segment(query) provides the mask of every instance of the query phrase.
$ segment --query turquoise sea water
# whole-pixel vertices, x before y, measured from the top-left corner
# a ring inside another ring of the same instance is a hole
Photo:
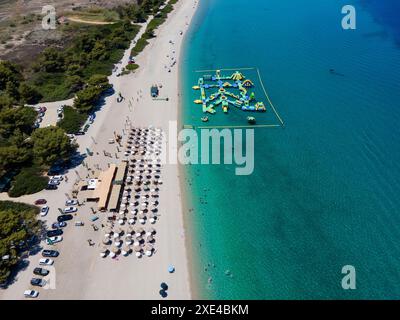
[[[357,30],[345,31],[341,28],[341,8],[348,2],[339,0],[255,0],[251,1],[229,0],[201,0],[199,10],[185,42],[182,64],[182,123],[200,125],[201,110],[192,102],[199,97],[191,88],[197,81],[198,75],[193,70],[255,66],[259,68],[270,96],[286,123],[285,129],[255,129],[255,170],[251,176],[235,176],[233,165],[194,165],[185,167],[186,185],[190,210],[186,214],[193,235],[194,271],[200,297],[224,299],[373,299],[400,298],[400,87],[400,29],[396,24],[398,14],[390,8],[391,1],[353,1],[357,11]],[[354,265],[357,273],[357,290],[344,291],[341,287],[341,270],[344,265]],[[210,124],[228,124],[242,115],[234,114],[210,116]],[[341,75],[333,75],[328,70],[332,68]]]

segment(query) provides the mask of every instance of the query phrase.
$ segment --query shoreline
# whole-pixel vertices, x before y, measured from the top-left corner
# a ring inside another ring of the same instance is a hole
[[[203,298],[201,292],[199,278],[194,275],[198,272],[196,267],[198,258],[194,252],[194,243],[195,239],[194,228],[194,221],[189,215],[190,204],[193,204],[193,194],[188,191],[186,181],[188,178],[188,173],[183,164],[178,164],[179,179],[181,194],[182,217],[184,222],[185,229],[190,231],[191,236],[185,237],[185,243],[188,268],[189,272],[190,294],[192,299],[198,300]],[[193,20],[198,12],[199,8],[199,4],[197,4],[197,8],[192,20],[189,28],[185,35],[181,45],[178,68],[178,90],[179,94],[178,105],[178,120],[177,118],[178,128],[182,128],[184,120],[183,117],[184,99],[182,94],[183,90],[183,85],[184,78],[182,64],[185,52],[188,39],[187,38],[192,31],[193,25]]]

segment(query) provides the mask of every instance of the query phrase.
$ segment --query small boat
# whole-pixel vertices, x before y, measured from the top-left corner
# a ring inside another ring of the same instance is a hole
[[[247,116],[247,120],[249,124],[255,124],[256,122],[256,121],[255,117],[253,117],[249,116],[248,118]]]
[[[201,118],[202,122],[208,122],[209,118],[206,116]]]

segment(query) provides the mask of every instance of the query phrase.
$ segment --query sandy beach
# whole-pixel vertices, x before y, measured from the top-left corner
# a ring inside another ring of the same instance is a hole
[[[55,289],[40,289],[39,299],[160,299],[160,282],[166,282],[169,286],[167,299],[191,299],[190,277],[185,242],[185,230],[183,216],[178,164],[164,164],[162,172],[163,185],[160,189],[160,217],[155,227],[157,231],[157,251],[152,257],[139,259],[131,255],[127,257],[120,256],[116,259],[99,257],[99,248],[103,235],[102,231],[93,231],[90,219],[92,203],[80,205],[75,219],[85,223],[84,227],[75,227],[72,222],[64,231],[64,240],[51,248],[61,251],[52,271],[56,276]],[[55,221],[58,214],[57,208],[63,208],[67,193],[71,195],[73,184],[80,178],[84,178],[95,166],[105,170],[112,163],[119,164],[123,156],[123,150],[117,150],[117,145],[107,143],[117,133],[123,135],[124,139],[127,132],[127,123],[134,127],[156,126],[168,133],[169,122],[178,120],[179,91],[178,80],[179,73],[178,66],[182,42],[197,7],[198,1],[192,0],[180,0],[166,21],[156,32],[157,36],[135,60],[141,66],[135,73],[120,77],[115,76],[128,61],[130,49],[126,51],[118,70],[110,77],[110,81],[114,86],[115,94],[105,98],[105,103],[97,113],[95,120],[85,135],[77,137],[80,152],[86,153],[88,148],[93,154],[85,159],[88,169],[82,165],[69,171],[67,175],[68,181],[64,180],[57,191],[46,191],[12,200],[30,203],[41,197],[47,199],[51,212],[44,218],[48,226]],[[23,299],[23,291],[32,287],[29,282],[33,275],[32,270],[37,267],[41,254],[34,254],[27,259],[29,263],[26,268],[18,273],[14,282],[6,290],[0,290],[0,299]],[[150,95],[151,84],[161,84],[160,97],[168,100],[153,100]],[[116,98],[119,91],[125,99],[119,104]],[[167,269],[169,265],[174,265],[176,271],[169,274]],[[146,27],[145,23],[135,40],[140,37]],[[7,194],[0,194],[0,200],[8,199]],[[92,239],[94,246],[89,246],[86,239]],[[109,152],[113,157],[104,156],[104,151]],[[58,103],[53,103],[50,109],[56,108]]]

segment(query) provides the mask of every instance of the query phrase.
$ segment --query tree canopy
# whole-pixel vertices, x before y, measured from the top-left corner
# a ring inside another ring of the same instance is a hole
[[[67,160],[72,152],[76,150],[76,145],[73,145],[63,129],[53,126],[49,126],[51,127],[40,128],[34,131],[31,138],[33,145],[33,154],[35,159],[39,164],[43,164],[49,166],[58,160]]]
[[[28,239],[35,235],[39,235],[41,228],[41,223],[35,218],[40,210],[36,207],[20,203],[16,203],[9,201],[0,201],[0,283],[6,282],[10,275],[12,270],[20,260],[20,254],[26,246]]]

